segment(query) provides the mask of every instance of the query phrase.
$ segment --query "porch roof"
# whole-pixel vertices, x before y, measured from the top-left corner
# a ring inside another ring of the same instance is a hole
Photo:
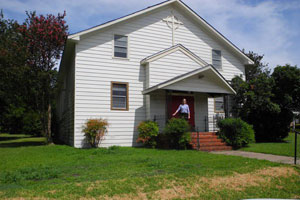
[[[151,62],[152,62],[161,58],[162,57],[166,56],[176,51],[180,51],[181,52],[193,60],[201,66],[205,66],[209,64],[202,59],[187,48],[185,47],[181,44],[177,44],[170,47],[158,52],[147,57],[142,60],[141,59],[141,64],[145,64]]]
[[[236,94],[235,90],[234,90],[226,80],[212,65],[208,64],[209,65],[196,69],[184,74],[180,75],[151,87],[146,89],[142,93],[145,95],[159,89],[166,89],[197,92],[214,93],[232,94]]]

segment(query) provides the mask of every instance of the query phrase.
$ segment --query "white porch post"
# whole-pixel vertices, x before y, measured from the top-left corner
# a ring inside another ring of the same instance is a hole
[[[150,95],[145,95],[145,99],[146,111],[146,120],[151,120],[151,110],[150,109],[151,107],[150,102],[151,104],[150,99]]]

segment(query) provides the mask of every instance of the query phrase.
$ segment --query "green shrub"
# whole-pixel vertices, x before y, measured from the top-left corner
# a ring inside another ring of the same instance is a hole
[[[162,149],[170,149],[169,137],[165,134],[161,133],[160,135],[159,133],[156,141],[157,141],[157,148]]]
[[[107,131],[108,122],[106,120],[99,118],[101,119],[90,119],[85,123],[83,127],[83,131],[85,134],[87,140],[91,146],[92,147],[98,147],[99,144],[102,140],[104,136]]]
[[[137,142],[141,142],[142,143],[146,146],[148,147],[155,148],[157,144],[156,139],[156,138],[159,133],[159,128],[157,123],[152,121],[143,121],[145,122],[141,122],[138,126],[139,138],[138,136]]]
[[[245,146],[252,142],[255,142],[255,138],[254,131],[251,125],[250,125],[239,118],[227,118],[218,122],[218,127],[220,128],[219,135],[226,143],[230,145],[234,148],[240,148]]]
[[[164,134],[167,136],[169,143],[170,148],[181,149],[185,149],[189,147],[190,139],[191,141],[190,132],[189,134],[190,127],[187,121],[187,120],[180,118],[171,118],[166,125],[164,129]]]

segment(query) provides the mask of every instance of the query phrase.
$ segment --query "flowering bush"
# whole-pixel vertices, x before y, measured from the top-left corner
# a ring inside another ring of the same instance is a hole
[[[92,147],[98,147],[99,144],[102,140],[104,136],[107,131],[108,124],[107,120],[103,119],[99,118],[101,119],[91,119],[87,120],[87,121],[83,127],[83,131],[87,140],[91,146]]]
[[[159,133],[159,128],[157,123],[152,121],[143,121],[145,122],[141,122],[138,127],[139,136],[137,140],[137,142],[141,142],[142,143],[146,146],[153,148],[155,148],[156,144],[156,138]]]

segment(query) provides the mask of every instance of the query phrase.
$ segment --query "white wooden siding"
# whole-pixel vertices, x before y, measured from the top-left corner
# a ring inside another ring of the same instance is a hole
[[[230,93],[231,91],[223,85],[225,84],[220,82],[216,75],[212,75],[211,73],[201,73],[206,75],[200,79],[199,80],[199,75],[195,75],[193,76],[165,87],[165,89],[175,90],[184,91],[189,91],[207,93]]]
[[[166,114],[166,94],[165,90],[160,90],[155,92],[150,95],[150,119],[153,120],[154,118],[156,119],[159,126],[160,131],[162,131],[164,127],[165,123],[164,123],[167,117]]]
[[[73,146],[74,144],[74,83],[75,73],[74,75],[75,69],[74,67],[75,63],[75,52],[72,52],[70,58],[71,58],[69,63],[65,67],[66,69],[63,75],[63,81],[61,91],[58,97],[57,104],[57,112],[59,131],[59,139],[65,143],[70,145]]]
[[[151,87],[160,83],[168,80],[177,76],[191,71],[200,68],[201,66],[189,57],[180,51],[179,50],[161,58],[150,63],[149,64],[149,87]]]
[[[146,109],[144,96],[141,93],[145,86],[145,76],[146,78],[145,66],[140,66],[140,61],[144,58],[157,52],[172,46],[171,29],[161,20],[170,15],[172,7],[168,6],[164,8],[156,10],[156,12],[148,15],[143,15],[129,21],[115,25],[100,31],[80,37],[80,40],[76,46],[75,83],[75,128],[74,132],[75,136],[75,147],[84,147],[82,128],[83,123],[90,118],[97,118],[101,117],[107,119],[109,123],[108,133],[103,141],[102,146],[120,145],[121,146],[134,146],[137,134],[136,126],[142,121],[146,119]],[[176,30],[175,37],[175,42],[182,44],[207,62],[211,64],[211,49],[222,49],[222,56],[223,71],[219,71],[229,80],[235,75],[243,73],[244,68],[241,62],[229,51],[203,31],[202,28],[195,24],[175,10],[172,12],[183,22],[183,26]],[[198,66],[190,60],[185,59],[186,62],[181,62],[182,55],[179,54],[176,60],[170,60],[163,62],[163,58],[150,64],[150,72],[148,72],[162,78],[157,80],[156,84],[165,77],[171,78],[179,73],[183,73],[191,70]],[[129,82],[129,111],[122,111],[110,110],[110,81]],[[120,59],[112,58],[112,50],[113,34],[129,35],[129,59]],[[177,70],[173,70],[175,65],[177,65]],[[174,55],[179,53],[175,51]]]
[[[208,63],[212,64],[212,49],[221,50],[222,52],[222,70],[219,70],[221,74],[225,77],[226,80],[230,80],[237,75],[244,74],[244,65],[242,61],[230,51],[220,42],[214,37],[207,33],[204,29],[187,18],[179,12],[175,10],[173,15],[176,15],[179,20],[183,22],[183,26],[181,26],[176,30],[175,37],[175,43],[180,43],[186,47],[201,58]]]
[[[195,93],[194,102],[195,100],[195,128],[199,131],[206,131],[206,124],[205,119],[207,115],[208,117],[208,99],[206,94],[200,93]]]

